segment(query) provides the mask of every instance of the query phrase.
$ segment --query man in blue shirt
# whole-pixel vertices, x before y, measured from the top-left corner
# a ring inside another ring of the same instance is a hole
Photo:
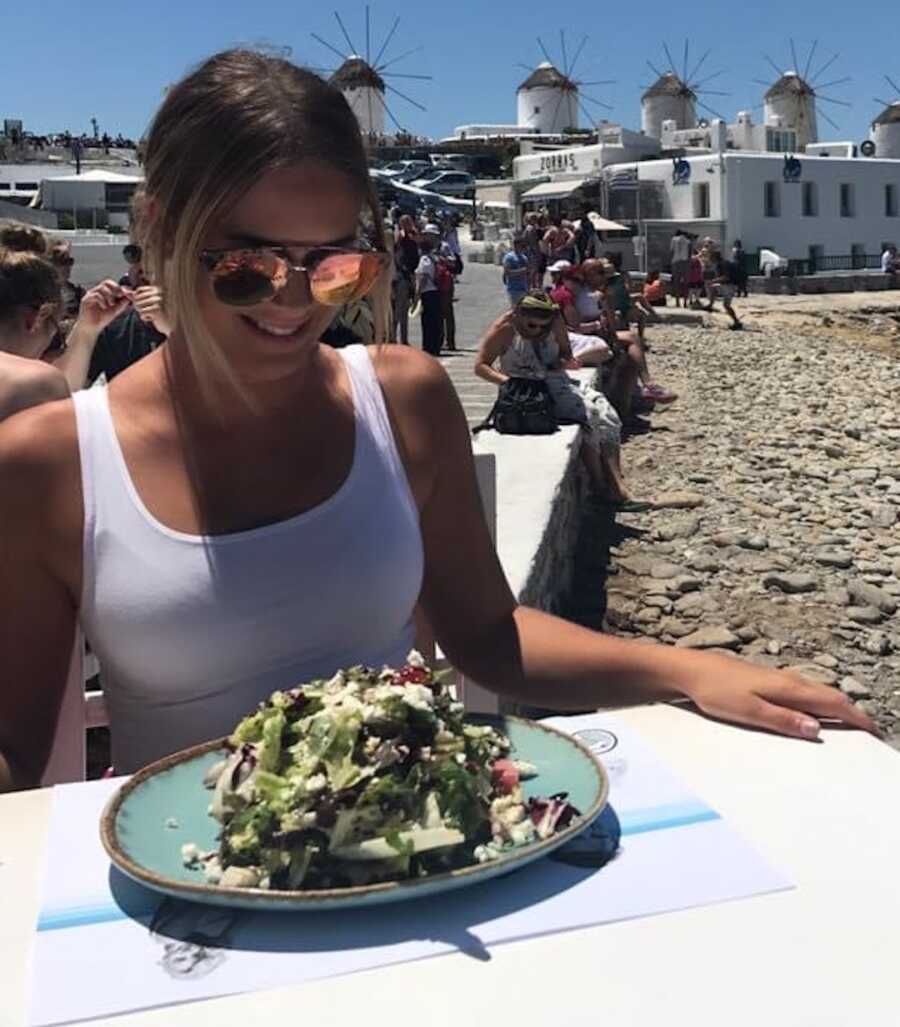
[[[525,239],[521,233],[516,233],[513,239],[513,250],[506,254],[503,259],[503,282],[506,288],[511,308],[515,306],[527,293],[529,281],[529,263],[525,248]]]

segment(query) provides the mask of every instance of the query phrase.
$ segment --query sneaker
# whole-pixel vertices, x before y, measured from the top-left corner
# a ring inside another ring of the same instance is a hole
[[[642,387],[641,394],[642,398],[656,403],[665,404],[673,402],[678,399],[678,395],[660,385],[653,383]]]
[[[743,324],[739,321],[730,325],[730,330],[739,331],[743,329]]]

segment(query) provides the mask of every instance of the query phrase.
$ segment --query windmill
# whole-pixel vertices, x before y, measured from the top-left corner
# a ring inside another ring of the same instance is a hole
[[[891,88],[895,99],[888,101],[876,97],[875,101],[883,106],[882,112],[873,120],[869,143],[863,143],[861,149],[864,155],[896,159],[900,158],[900,88],[890,76],[885,74],[884,78]]]
[[[796,133],[796,148],[802,150],[808,144],[818,142],[817,120],[819,113],[834,129],[839,130],[839,126],[826,112],[818,110],[817,101],[823,101],[837,106],[850,107],[848,102],[823,95],[822,90],[849,82],[849,76],[825,82],[821,80],[825,71],[837,61],[840,55],[836,53],[811,74],[818,45],[818,39],[811,44],[802,70],[794,40],[790,38],[789,43],[793,67],[783,70],[769,56],[765,57],[779,77],[773,85],[761,79],[754,79],[755,83],[768,87],[764,99],[764,120],[767,126],[777,127]]]
[[[613,80],[582,81],[574,77],[575,68],[589,38],[585,35],[569,60],[565,32],[560,30],[561,61],[554,61],[540,37],[536,38],[539,48],[545,59],[536,66],[518,64],[530,73],[517,89],[517,122],[519,126],[536,128],[539,134],[558,135],[567,129],[578,128],[579,110],[585,113],[589,124],[596,128],[596,122],[584,100],[608,111],[612,110],[611,105],[582,93],[582,86],[598,86],[612,84]]]
[[[720,70],[697,78],[712,50],[707,50],[695,64],[691,63],[689,39],[684,42],[681,66],[678,66],[667,43],[663,43],[663,50],[668,64],[662,69],[648,59],[647,65],[658,78],[646,88],[641,98],[642,114],[642,130],[644,134],[657,139],[661,139],[663,121],[674,121],[678,130],[693,128],[697,126],[696,108],[700,107],[717,117],[722,117],[714,109],[701,100],[700,96],[725,96],[729,94],[716,90],[707,88],[707,84],[724,72]]]
[[[330,83],[341,90],[356,115],[364,136],[371,137],[384,134],[385,113],[400,134],[406,132],[387,104],[386,91],[395,94],[408,103],[424,112],[424,106],[398,89],[386,80],[391,79],[432,80],[430,75],[389,72],[385,70],[425,48],[421,45],[395,56],[389,56],[388,49],[393,40],[400,22],[399,16],[395,18],[390,30],[376,49],[370,15],[370,7],[365,5],[365,41],[364,56],[354,44],[339,13],[333,12],[349,52],[345,52],[316,33],[310,33],[313,38],[341,59],[342,63],[336,68],[317,68],[313,70],[328,74]]]

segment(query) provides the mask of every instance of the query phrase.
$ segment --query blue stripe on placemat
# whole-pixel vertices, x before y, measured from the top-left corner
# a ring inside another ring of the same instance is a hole
[[[700,802],[687,802],[646,808],[624,812],[618,812],[622,835],[630,835],[685,826],[720,819],[719,814],[713,809]]]
[[[622,836],[676,828],[719,819],[719,813],[700,802],[685,802],[622,812],[618,812]],[[75,906],[41,911],[37,925],[37,931],[47,931],[112,922],[130,918],[116,903],[108,902],[91,905]],[[149,904],[147,910],[140,912],[153,913]]]

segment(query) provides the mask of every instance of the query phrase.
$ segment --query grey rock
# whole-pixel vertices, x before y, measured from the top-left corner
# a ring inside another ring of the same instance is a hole
[[[667,634],[677,639],[691,634],[695,629],[693,626],[689,625],[678,619],[670,617],[660,622],[660,626],[664,634]]]
[[[884,615],[877,607],[869,606],[850,606],[845,611],[846,616],[857,623],[870,625],[879,624],[884,619]]]
[[[681,574],[676,577],[673,582],[673,586],[676,591],[681,594],[693,593],[698,591],[703,588],[704,582],[702,579],[689,575]]]
[[[892,650],[893,646],[890,640],[886,634],[882,632],[873,632],[863,637],[860,646],[864,652],[877,656],[889,654]]]
[[[681,573],[682,568],[675,564],[664,561],[655,561],[650,568],[650,576],[655,579],[670,579],[674,578]]]
[[[740,648],[740,638],[723,626],[707,626],[699,629],[679,639],[675,644],[679,648],[707,649],[718,648],[730,650]]]
[[[817,587],[816,579],[811,575],[800,573],[768,573],[763,578],[763,586],[769,588],[774,588],[789,594],[797,594],[815,591]]]
[[[755,551],[761,551],[767,549],[769,544],[767,539],[759,535],[749,535],[738,540],[738,546],[744,549]]]
[[[661,619],[661,609],[650,606],[646,606],[638,611],[634,618],[634,622],[644,625],[651,624]]]
[[[857,701],[868,699],[873,695],[868,685],[863,683],[851,676],[848,675],[840,679],[838,685],[841,691],[850,698]]]
[[[766,644],[765,648],[767,653],[773,656],[779,656],[783,647],[781,642],[775,639],[771,639]]]
[[[711,536],[709,541],[714,545],[721,548],[738,545],[741,535],[731,532],[723,532]]]
[[[843,588],[834,588],[832,589],[826,589],[824,593],[824,599],[827,604],[838,606],[848,606],[851,602],[851,598],[847,589]]]
[[[828,566],[845,569],[851,567],[853,563],[853,553],[843,550],[832,550],[822,549],[815,551],[812,555],[813,559],[818,563],[824,566]]]
[[[835,685],[838,680],[838,675],[832,671],[815,663],[802,663],[788,666],[786,669],[792,672],[800,675],[809,680],[828,685]]]
[[[824,653],[822,654],[817,654],[812,658],[813,662],[825,668],[833,670],[839,666],[839,661],[831,654]]]
[[[883,612],[890,615],[897,611],[897,601],[890,595],[877,586],[861,581],[852,581],[846,586],[850,596],[857,604],[874,606]]]
[[[704,505],[705,499],[701,494],[681,490],[661,493],[654,498],[654,509],[693,509]]]
[[[650,557],[639,555],[634,555],[617,561],[620,568],[625,570],[632,574],[640,576],[649,575],[654,562]]]
[[[736,628],[735,632],[743,645],[754,641],[759,637],[757,632],[752,626],[746,625],[741,627]]]
[[[872,468],[854,468],[849,473],[849,477],[854,483],[863,484],[867,484],[874,483],[879,475],[877,470]]]
[[[689,538],[696,534],[700,527],[700,519],[697,517],[691,517],[686,519],[661,526],[656,533],[657,537],[663,541],[669,541]]]
[[[872,513],[872,520],[878,527],[885,528],[889,528],[894,526],[898,519],[898,512],[895,506],[887,505],[883,505],[874,509]]]
[[[687,565],[693,570],[704,573],[716,573],[720,568],[720,562],[713,557],[705,554],[701,554],[687,561]]]

